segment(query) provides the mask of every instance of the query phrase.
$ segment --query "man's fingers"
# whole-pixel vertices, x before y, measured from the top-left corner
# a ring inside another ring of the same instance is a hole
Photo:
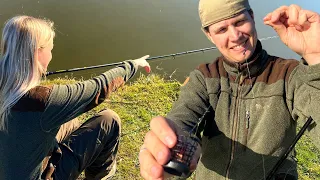
[[[310,23],[318,23],[320,22],[320,18],[319,14],[312,11],[306,10],[304,10],[305,15],[306,13],[307,21]]]
[[[285,17],[286,19],[288,17],[287,12],[288,7],[286,6],[281,6],[281,7],[277,9],[271,13],[271,17],[270,21],[273,23],[275,23],[280,20],[281,17]]]
[[[301,9],[299,6],[295,5],[290,5],[287,11],[288,13],[288,22],[289,26],[293,25],[292,26],[298,25],[299,19],[299,13]]]
[[[268,14],[264,19],[264,22],[265,24],[270,26],[276,31],[283,42],[287,43],[286,40],[286,32],[288,24],[288,16],[289,18],[288,8],[290,7],[286,6],[281,6],[281,7]]]
[[[298,31],[302,31],[307,29],[310,27],[311,23],[318,22],[319,22],[320,19],[318,14],[314,12],[308,10],[300,9],[302,8],[296,5],[291,5],[288,10],[288,16],[289,14],[288,21],[288,25],[291,26],[295,26]]]
[[[177,141],[177,139],[176,135],[174,131],[170,126],[166,119],[163,117],[159,116],[154,118],[153,118],[150,123],[150,126],[151,130],[162,142],[164,144],[169,148],[173,148]]]
[[[283,23],[279,21],[274,23],[275,22],[268,21],[263,22],[267,25],[271,26],[278,34],[281,39],[284,40],[283,38],[285,38],[286,32],[286,27],[284,23],[283,25]]]
[[[285,25],[287,24],[288,14],[288,6],[282,6],[278,8],[272,12],[269,13],[265,16],[263,20],[265,24],[272,26],[270,25],[274,24],[278,24],[280,22]]]
[[[267,25],[271,26],[272,28],[276,30],[276,31],[279,35],[283,34],[286,27],[285,27],[287,23],[286,24],[287,18],[287,11],[288,7],[286,6],[281,6],[281,7],[268,14],[267,15],[264,19],[264,23]]]
[[[308,29],[310,26],[310,22],[308,21],[307,12],[306,14],[305,10],[301,10],[299,13],[298,21],[297,23],[299,27],[300,28],[302,29],[296,29],[300,31],[301,31],[305,29]]]
[[[146,149],[142,149],[139,154],[140,172],[141,176],[145,179],[161,179],[163,174],[163,170],[162,166],[158,164],[150,152]]]
[[[171,156],[169,148],[165,145],[161,141],[152,131],[150,131],[146,134],[145,138],[144,145],[149,151],[160,165],[164,165],[165,164],[169,161]]]
[[[265,21],[270,21],[272,16],[272,13],[268,13],[263,19]]]
[[[272,12],[272,13],[270,21],[273,23],[277,22],[278,20],[279,22],[280,17],[284,15],[285,12],[281,11],[276,11]]]
[[[165,118],[160,116],[152,119],[150,125],[151,131],[147,133],[144,144],[141,149],[139,155],[140,168],[140,172],[143,178],[148,179],[163,179],[164,171],[162,165],[166,163],[170,158],[170,150],[176,143],[177,139],[174,131],[169,124]]]

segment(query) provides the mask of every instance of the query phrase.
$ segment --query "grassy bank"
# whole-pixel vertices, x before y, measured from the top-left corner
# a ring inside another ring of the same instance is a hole
[[[122,134],[117,161],[118,166],[116,175],[114,179],[131,179],[129,180],[141,179],[139,172],[138,155],[139,149],[143,142],[144,136],[149,127],[149,122],[152,117],[159,115],[165,115],[171,108],[172,104],[177,98],[181,84],[177,81],[167,81],[159,76],[153,75],[145,77],[143,75],[134,82],[128,84],[112,94],[110,98],[100,105],[91,111],[81,116],[79,119],[83,122],[96,112],[104,108],[108,108],[112,109],[118,113],[122,120]],[[297,145],[299,169],[299,179],[307,180],[314,179],[320,179],[320,151],[315,147],[307,136],[304,136]],[[49,84],[56,83],[63,84],[77,82],[73,80],[57,79],[55,80],[44,82]]]

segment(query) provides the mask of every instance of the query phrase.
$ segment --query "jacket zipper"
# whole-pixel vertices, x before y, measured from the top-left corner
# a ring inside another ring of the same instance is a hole
[[[245,138],[243,139],[245,139],[244,146],[245,149],[243,150],[247,150],[246,149],[248,138],[248,133],[250,125],[250,114],[248,110],[246,111],[245,124],[245,132],[244,130],[245,134]]]
[[[237,89],[236,103],[235,108],[235,114],[233,122],[232,132],[232,136],[231,143],[232,141],[231,148],[231,153],[229,162],[226,173],[226,178],[230,179],[229,178],[229,175],[232,162],[234,158],[234,154],[236,142],[236,136],[238,127],[239,109],[238,107],[240,102],[240,98],[239,98],[241,90],[241,85],[244,79],[244,76],[240,75],[239,81]]]

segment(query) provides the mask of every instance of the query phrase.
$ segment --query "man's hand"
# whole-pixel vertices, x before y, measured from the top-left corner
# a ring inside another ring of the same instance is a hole
[[[163,165],[167,164],[171,158],[171,154],[170,149],[176,145],[177,141],[177,137],[176,132],[178,128],[173,122],[168,120],[163,117],[158,116],[152,119],[150,123],[150,131],[146,134],[144,142],[140,149],[139,157],[140,167],[140,172],[143,178],[147,180],[161,180],[166,178],[172,176],[172,175],[166,173],[163,168]],[[199,145],[191,161],[190,166],[190,170],[191,172],[195,170],[200,156],[201,150],[200,145]]]
[[[307,10],[302,9],[297,5],[292,5],[288,6],[283,6],[268,14],[264,19],[264,23],[270,26],[275,29],[279,36],[282,41],[291,49],[300,55],[306,60],[309,65],[312,65],[320,63],[320,17],[317,13]]]
[[[140,168],[140,172],[143,178],[147,180],[159,179],[164,179],[164,170],[162,166],[169,161],[171,157],[170,148],[174,147],[177,141],[176,135],[174,131],[170,126],[170,125],[165,118],[159,116],[152,119],[150,123],[150,131],[146,134],[144,142],[140,150],[139,156]]]

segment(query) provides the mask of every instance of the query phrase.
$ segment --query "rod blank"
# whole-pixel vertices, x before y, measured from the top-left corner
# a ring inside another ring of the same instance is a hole
[[[124,64],[124,62],[118,62],[114,63],[104,64],[98,65],[85,67],[75,68],[64,70],[60,70],[49,72],[46,73],[46,76],[63,73],[71,72],[85,70],[98,68],[110,66],[114,66]],[[171,57],[176,58],[174,57],[178,56],[195,53],[218,49],[215,47],[207,47],[209,48],[205,48],[193,50],[182,52],[171,54],[164,55],[151,57],[147,58],[146,60],[150,61],[151,60],[166,58]],[[261,41],[267,40],[275,38],[278,38],[278,36],[270,36],[272,37],[268,37],[259,39]]]
[[[75,68],[64,70],[60,70],[49,72],[46,73],[46,76],[48,76],[50,75],[64,73],[78,71],[92,69],[104,67],[110,66],[114,66],[124,64],[124,62],[116,62],[118,63],[114,63],[104,64],[98,65],[85,67]],[[182,52],[171,54],[159,56],[150,57],[145,60],[151,61],[150,60],[160,59],[164,58],[180,56],[182,55],[195,53],[199,52],[203,52],[215,49],[218,49],[215,47],[208,47],[210,48],[206,48],[194,50]]]

